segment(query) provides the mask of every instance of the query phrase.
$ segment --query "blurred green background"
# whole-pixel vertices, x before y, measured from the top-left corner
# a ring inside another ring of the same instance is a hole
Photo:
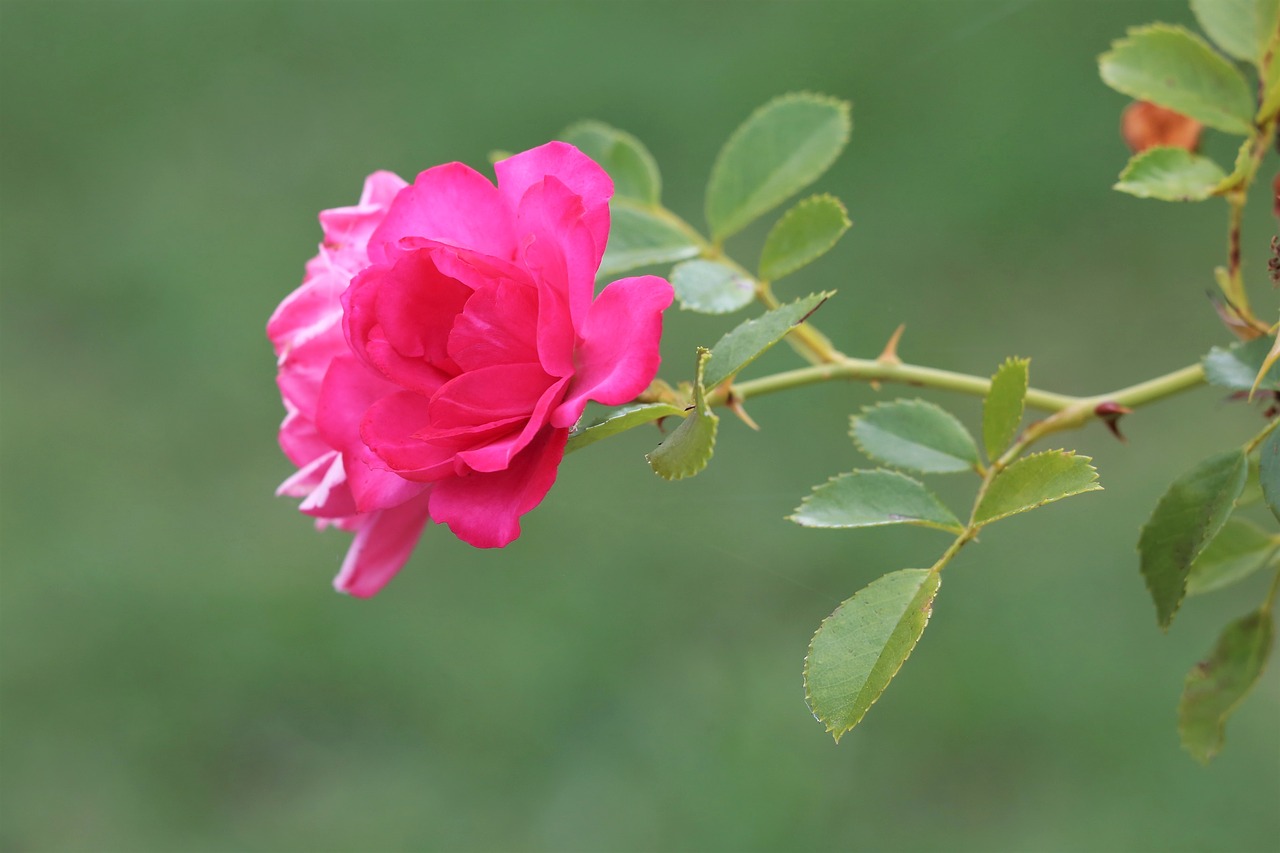
[[[1184,3],[1134,2],[12,2],[0,4],[2,646],[0,848],[7,850],[1268,850],[1280,832],[1280,684],[1275,665],[1229,725],[1226,753],[1205,770],[1178,748],[1174,708],[1184,674],[1226,623],[1262,598],[1262,579],[1191,603],[1163,636],[1136,568],[1136,532],[1166,484],[1198,458],[1241,441],[1262,424],[1257,413],[1204,389],[1129,417],[1122,445],[1097,425],[1063,440],[1094,456],[1107,489],[998,526],[951,565],[922,645],[862,726],[835,746],[804,707],[800,668],[811,631],[841,600],[887,570],[931,564],[947,540],[929,531],[808,532],[782,520],[815,482],[864,464],[844,434],[850,411],[911,390],[827,385],[755,402],[760,434],[726,418],[713,466],[692,482],[660,483],[642,459],[659,436],[642,429],[569,458],[518,542],[498,553],[473,550],[431,528],[405,572],[375,601],[350,600],[329,589],[348,538],[320,533],[272,490],[291,470],[274,443],[281,410],[263,323],[316,249],[318,209],[354,203],[366,173],[388,167],[407,177],[432,164],[539,145],[577,118],[596,117],[636,133],[663,166],[667,205],[699,224],[705,179],[719,144],[754,107],[782,92],[813,89],[854,100],[855,132],[847,152],[817,187],[843,197],[856,225],[832,254],[779,288],[786,295],[838,287],[819,324],[847,351],[872,356],[901,321],[906,359],[986,375],[1008,354],[1031,356],[1033,385],[1093,394],[1180,367],[1226,339],[1204,298],[1224,249],[1225,206],[1145,203],[1108,190],[1126,156],[1116,131],[1123,100],[1097,81],[1095,57],[1130,24],[1192,21]],[[694,345],[711,343],[734,322],[671,311],[663,376],[688,378]],[[1271,222],[1264,189],[1249,212],[1245,265],[1265,318],[1276,310],[1265,276]],[[764,225],[730,242],[737,257],[753,263]],[[976,425],[976,399],[927,393]],[[755,373],[797,364],[782,346]],[[972,485],[942,481],[943,494],[957,504]],[[1229,163],[1231,142],[1211,137],[1206,150]]]

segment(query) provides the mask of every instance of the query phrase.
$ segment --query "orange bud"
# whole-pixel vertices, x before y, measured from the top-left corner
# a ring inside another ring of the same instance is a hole
[[[1137,153],[1154,146],[1172,146],[1194,151],[1198,148],[1202,125],[1197,121],[1174,111],[1145,101],[1135,101],[1124,110],[1121,120],[1121,134],[1131,151]]]

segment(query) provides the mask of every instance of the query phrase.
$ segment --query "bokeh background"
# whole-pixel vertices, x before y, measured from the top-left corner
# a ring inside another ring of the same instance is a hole
[[[1163,636],[1136,568],[1136,532],[1167,482],[1199,458],[1243,440],[1261,425],[1258,413],[1205,388],[1129,417],[1123,445],[1096,425],[1062,440],[1095,457],[1106,489],[994,527],[948,569],[932,622],[911,661],[861,726],[836,747],[804,707],[800,667],[811,631],[842,600],[887,570],[931,564],[946,541],[930,531],[808,532],[782,520],[814,483],[864,464],[845,435],[847,414],[903,388],[815,387],[753,403],[759,434],[726,418],[713,466],[691,482],[662,483],[645,466],[657,431],[638,430],[569,458],[520,540],[501,552],[474,551],[432,528],[403,574],[372,602],[330,591],[347,537],[318,532],[272,489],[291,470],[273,440],[281,412],[263,323],[316,249],[318,209],[353,203],[367,172],[386,167],[405,175],[454,158],[484,168],[489,150],[533,147],[584,116],[623,126],[648,143],[664,171],[666,203],[699,224],[706,177],[720,143],[757,105],[782,92],[813,89],[854,100],[855,131],[847,152],[817,187],[843,197],[856,224],[835,252],[781,286],[784,295],[838,287],[819,324],[847,351],[872,356],[902,321],[905,358],[986,375],[1008,354],[1031,356],[1033,385],[1092,394],[1177,368],[1226,339],[1205,298],[1224,248],[1225,206],[1144,203],[1108,189],[1126,156],[1116,131],[1123,100],[1097,81],[1095,58],[1129,24],[1193,21],[1183,2],[13,2],[0,7],[1,462],[0,848],[7,850],[1272,850],[1280,827],[1280,682],[1275,665],[1229,724],[1227,751],[1206,770],[1179,750],[1174,709],[1184,675],[1226,623],[1262,598],[1263,579],[1191,603]],[[671,311],[663,376],[688,378],[695,344],[710,344],[735,321]],[[1272,222],[1264,189],[1249,212],[1245,266],[1265,318],[1276,310],[1265,276]],[[977,425],[977,399],[925,393]],[[731,252],[753,263],[765,226],[733,239]],[[781,346],[754,373],[797,364]],[[959,505],[972,484],[942,480],[941,492]],[[1229,163],[1231,142],[1210,137],[1206,150]]]

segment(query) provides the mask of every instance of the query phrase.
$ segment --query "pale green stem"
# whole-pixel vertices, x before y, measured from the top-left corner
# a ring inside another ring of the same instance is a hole
[[[710,396],[713,404],[723,404],[730,397],[739,402],[776,392],[839,379],[850,380],[893,382],[983,396],[989,392],[991,385],[989,378],[920,366],[843,357],[840,361],[792,370],[732,385],[731,392],[720,390]],[[1033,388],[1027,391],[1026,405],[1046,412],[1062,412],[1075,408],[1087,409],[1080,423],[1095,416],[1093,410],[1099,403],[1110,402],[1133,408],[1179,393],[1204,383],[1205,379],[1202,366],[1195,364],[1163,376],[1106,394],[1089,397],[1070,396]]]

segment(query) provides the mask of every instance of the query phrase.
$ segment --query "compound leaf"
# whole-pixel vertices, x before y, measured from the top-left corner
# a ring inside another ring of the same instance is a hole
[[[651,210],[630,204],[623,200],[615,199],[610,206],[612,219],[608,244],[597,274],[597,279],[608,279],[628,270],[646,266],[671,263],[698,255],[701,249],[678,227]]]
[[[920,400],[896,400],[864,408],[862,412],[851,419],[851,435],[861,450],[868,456],[891,465],[925,473],[950,473],[971,470],[980,465],[976,444],[964,426],[952,415],[937,405]]]
[[[695,259],[680,263],[672,271],[671,281],[682,308],[708,314],[721,314],[736,311],[751,303],[755,296],[755,282],[737,271],[723,264],[709,260]]]
[[[974,517],[974,524],[982,525],[1074,495],[1101,489],[1097,481],[1097,471],[1089,464],[1092,458],[1076,455],[1073,451],[1051,450],[1024,457],[1014,462],[997,475],[978,504]]]
[[[846,102],[819,95],[803,93],[782,96],[761,107],[735,131],[720,152],[713,167],[707,192],[706,213],[713,238],[718,241],[735,233],[811,183],[827,170],[847,142],[851,131],[850,105]]]
[[[904,569],[881,577],[841,604],[820,626],[811,641],[804,669],[807,702],[814,715],[838,741],[842,735],[857,725],[888,685],[913,650],[929,620],[941,575],[926,569]]]
[[[851,225],[844,205],[832,195],[823,194],[802,200],[785,213],[768,234],[763,248],[759,265],[759,275],[763,280],[775,281],[805,266],[829,251]]]
[[[1029,359],[1009,358],[1001,365],[992,379],[991,387],[984,402],[983,417],[983,439],[988,458],[994,461],[1007,449],[1016,435],[1022,419],[1029,379]]]
[[[1192,153],[1183,148],[1167,146],[1154,146],[1134,155],[1121,173],[1113,189],[1141,198],[1151,198],[1167,201],[1199,201],[1212,197],[1228,176],[1218,164],[1206,157]]]
[[[1141,571],[1156,606],[1159,625],[1167,630],[1186,593],[1187,579],[1191,566],[1222,528],[1245,484],[1248,466],[1242,450],[1236,449],[1210,457],[1177,479],[1160,499],[1150,518],[1142,529],[1138,545]]]
[[[900,473],[884,470],[861,470],[840,475],[817,487],[806,497],[789,519],[806,527],[841,528],[864,527],[906,523],[935,528],[959,534],[964,528],[955,515],[919,482]]]
[[[1135,99],[1149,101],[1226,132],[1247,136],[1253,132],[1254,98],[1245,79],[1235,67],[1212,49],[1205,41],[1182,27],[1158,24],[1129,29],[1126,38],[1114,42],[1110,51],[1099,58],[1101,78],[1112,88]]]
[[[805,297],[772,310],[757,318],[744,322],[723,336],[712,349],[712,358],[706,369],[706,388],[712,388],[735,375],[781,339],[795,326],[800,324],[831,296],[831,291]]]
[[[1280,545],[1276,539],[1248,520],[1231,516],[1191,565],[1187,580],[1186,592],[1188,596],[1202,594],[1234,584],[1266,565]]]
[[[1180,734],[1183,747],[1202,763],[1207,764],[1221,749],[1224,741],[1226,720],[1257,681],[1266,663],[1273,640],[1274,626],[1269,612],[1259,610],[1227,625],[1207,659],[1198,663],[1187,675],[1178,709]]]

